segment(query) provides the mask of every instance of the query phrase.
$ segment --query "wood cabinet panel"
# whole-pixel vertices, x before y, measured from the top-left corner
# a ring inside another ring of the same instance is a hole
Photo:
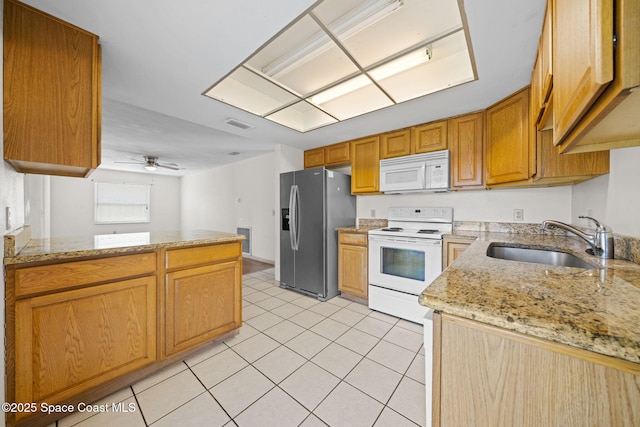
[[[310,168],[322,166],[325,164],[325,158],[324,153],[325,155],[324,147],[323,147],[313,149],[304,151],[304,168]]]
[[[156,276],[151,276],[20,300],[15,305],[16,324],[15,335],[15,365],[17,381],[15,395],[16,402],[38,402],[57,403],[108,380],[148,365],[156,359]]]
[[[349,142],[344,142],[324,147],[324,157],[325,165],[328,166],[344,164],[349,163],[350,159],[350,147]]]
[[[120,256],[108,257],[82,261],[75,261],[16,269],[15,275],[16,297],[37,293],[63,290],[68,288],[148,274],[154,274],[157,267],[156,254],[152,252]]]
[[[364,298],[368,298],[368,252],[366,236],[367,235],[339,232],[338,267],[339,274],[338,279],[338,287],[341,292],[354,296]],[[348,244],[348,242],[358,242],[355,244]],[[362,242],[362,237],[364,237],[364,245]]]
[[[241,326],[241,259],[200,267],[176,271],[168,274],[166,279],[165,344],[164,352],[165,356],[184,350],[209,340],[223,333]]]
[[[339,232],[338,242],[340,243],[354,245],[367,246],[368,242],[368,235],[366,234],[355,233]]]
[[[629,372],[626,365],[637,365],[626,361],[624,368],[619,368],[615,359],[564,345],[524,335],[454,316],[435,314],[440,320],[436,322],[435,336],[438,372],[434,373],[436,377],[434,392],[438,406],[433,412],[439,417],[434,425],[445,426],[473,425],[478,426],[537,426],[541,425],[584,426],[587,419],[589,425],[608,426],[637,425],[640,420],[640,377]]]
[[[447,138],[447,121],[440,121],[412,127],[411,129],[412,135],[412,139],[415,149],[415,154],[423,153],[447,149],[448,145]]]
[[[363,138],[357,140],[351,141],[351,160],[352,164],[351,187],[352,194],[367,193],[375,193],[379,192],[379,163],[380,159],[379,136],[375,136]]]
[[[443,262],[443,268],[446,269],[450,265],[470,246],[471,242],[469,241],[446,241],[445,239],[444,245],[445,243]]]
[[[604,1],[602,7],[606,9],[602,14],[614,13],[614,27],[616,36],[613,80],[563,140],[556,136],[554,142],[563,153],[575,153],[607,150],[613,148],[631,147],[640,145],[640,121],[634,119],[640,109],[640,91],[634,89],[640,86],[640,34],[638,30],[638,16],[640,16],[640,2],[631,0]],[[557,84],[556,77],[561,71],[571,73],[572,64],[567,61],[562,63],[554,62],[554,95]],[[593,8],[593,2],[580,4],[562,2],[562,7]],[[554,32],[554,61],[556,61],[555,46],[565,43]],[[596,14],[592,24],[597,25]],[[563,71],[563,65],[571,69]],[[603,25],[608,25],[605,18]],[[584,52],[585,56],[592,52]],[[569,9],[565,14],[571,14]]]
[[[410,129],[402,129],[397,131],[386,133],[381,135],[380,140],[381,159],[403,156],[414,154],[413,142],[411,136],[412,134]]]
[[[553,16],[553,77],[554,145],[559,144],[576,124],[612,80],[614,76],[613,36],[614,24],[614,13],[613,0],[594,0],[586,1],[554,1]]]
[[[166,269],[170,270],[226,260],[237,258],[241,255],[241,243],[236,241],[228,243],[167,250],[165,255]]]
[[[76,176],[86,176],[100,164],[100,124],[101,102],[100,81],[101,77],[100,58],[100,49],[97,36],[24,4],[13,0],[6,0],[4,10],[4,157],[18,172]]]
[[[527,180],[533,175],[535,166],[535,145],[530,143],[529,112],[529,88],[527,87],[489,108],[486,112],[485,120],[486,140],[486,181],[487,185],[508,183]]]
[[[480,112],[450,119],[448,125],[448,136],[451,164],[451,179],[452,187],[458,188],[473,187],[484,187],[484,134],[483,130],[484,114]]]

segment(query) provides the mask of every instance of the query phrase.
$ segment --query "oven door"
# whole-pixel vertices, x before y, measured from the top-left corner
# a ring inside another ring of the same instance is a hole
[[[369,283],[381,287],[415,295],[419,295],[442,271],[442,241],[436,239],[410,238],[369,235]]]

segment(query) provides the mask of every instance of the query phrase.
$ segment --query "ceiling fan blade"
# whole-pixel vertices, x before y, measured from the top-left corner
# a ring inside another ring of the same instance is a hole
[[[145,164],[144,162],[134,161],[114,161],[114,163],[125,164]]]
[[[180,170],[183,168],[181,168],[176,165],[174,167],[174,164],[158,164],[155,166],[160,167],[175,170]]]

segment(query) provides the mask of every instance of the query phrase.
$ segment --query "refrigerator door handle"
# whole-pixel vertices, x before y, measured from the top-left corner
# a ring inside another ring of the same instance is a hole
[[[299,189],[298,185],[294,185],[295,189],[295,219],[294,223],[295,231],[295,251],[299,250],[300,234],[300,196]]]
[[[290,224],[290,233],[289,233],[291,248],[292,250],[296,250],[295,245],[296,222],[295,199],[295,190],[297,186],[293,185],[290,188],[289,204],[289,208],[290,218],[289,216]]]

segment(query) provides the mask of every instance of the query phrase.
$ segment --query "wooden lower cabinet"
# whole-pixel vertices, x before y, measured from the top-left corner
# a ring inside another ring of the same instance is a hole
[[[164,310],[164,356],[168,356],[202,343],[241,326],[241,289],[242,263],[240,257],[240,247],[238,246],[234,258],[219,262],[205,258],[193,259],[194,264],[210,264],[168,272],[166,276]]]
[[[345,294],[357,297],[364,298],[368,298],[368,259],[367,234],[339,232],[338,261],[338,287],[341,292]]]
[[[16,304],[15,366],[16,380],[15,402],[64,402],[69,398],[109,380],[143,367],[156,360],[156,280],[155,275],[126,281],[121,281],[20,300]]]
[[[443,243],[443,270],[447,268],[451,264],[471,245],[475,239],[474,238],[458,237],[445,237]]]
[[[241,241],[167,249],[162,248],[121,255],[109,255],[6,266],[6,402],[43,405],[90,403],[133,383],[167,365],[204,346],[216,338],[241,326],[241,288],[242,274]],[[32,412],[7,412],[6,425],[46,425],[67,414],[59,412],[48,415],[39,410]]]
[[[640,426],[640,365],[591,352],[450,315],[435,313],[434,318],[434,335],[433,426],[440,426],[585,426]]]

